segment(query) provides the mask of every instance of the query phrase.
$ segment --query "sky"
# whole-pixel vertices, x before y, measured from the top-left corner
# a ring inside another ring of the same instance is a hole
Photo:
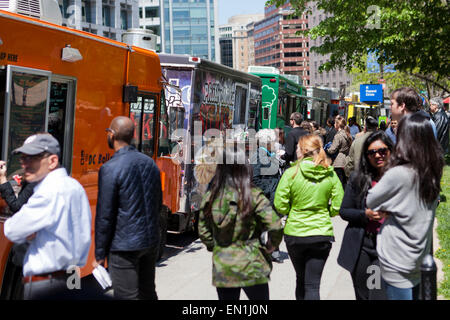
[[[259,14],[257,13],[263,14],[266,0],[218,0],[219,18],[219,25],[227,24],[229,18],[235,15],[244,14]]]

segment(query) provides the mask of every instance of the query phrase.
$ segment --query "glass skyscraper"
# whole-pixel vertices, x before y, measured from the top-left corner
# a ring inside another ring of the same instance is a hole
[[[187,54],[214,61],[220,62],[220,51],[219,40],[216,34],[218,19],[218,0],[161,0],[161,34],[162,38],[161,45],[162,52],[180,54]]]

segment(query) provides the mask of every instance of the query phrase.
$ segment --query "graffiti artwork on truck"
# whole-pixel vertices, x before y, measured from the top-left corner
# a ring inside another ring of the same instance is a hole
[[[195,120],[202,122],[202,134],[207,130],[213,128],[223,131],[232,127],[233,115],[233,108],[235,101],[235,84],[232,80],[206,72],[198,72],[199,76],[202,78],[201,87],[196,93],[197,104],[195,104],[199,109]]]
[[[166,104],[169,112],[169,117],[171,120],[169,132],[169,135],[177,129],[188,129],[189,123],[189,116],[191,112],[191,84],[192,70],[163,69],[164,76],[168,81],[170,85],[166,87],[165,92]]]

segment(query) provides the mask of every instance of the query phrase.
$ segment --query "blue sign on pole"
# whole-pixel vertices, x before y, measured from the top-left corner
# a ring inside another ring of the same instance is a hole
[[[363,102],[370,103],[374,103],[383,102],[383,88],[381,84],[363,84],[361,85],[360,86],[360,101]]]

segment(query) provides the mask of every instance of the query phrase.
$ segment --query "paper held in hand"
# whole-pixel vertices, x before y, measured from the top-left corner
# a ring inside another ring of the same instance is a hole
[[[95,278],[101,286],[104,289],[108,288],[112,286],[112,281],[108,272],[103,266],[99,265],[93,270],[93,274]]]

